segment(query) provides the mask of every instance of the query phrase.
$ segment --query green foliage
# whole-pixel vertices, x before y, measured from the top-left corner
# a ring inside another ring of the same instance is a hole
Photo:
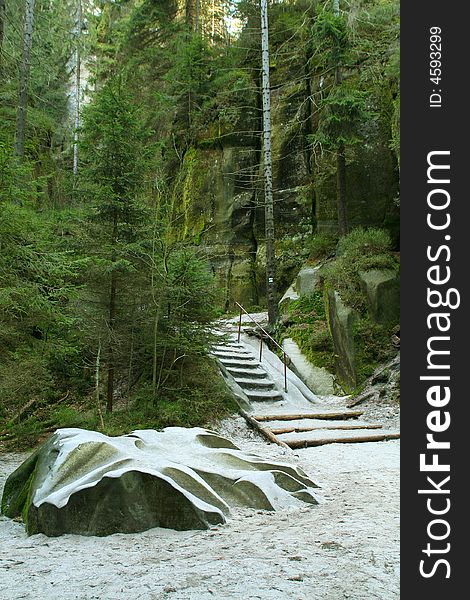
[[[321,260],[326,258],[332,254],[336,247],[338,239],[335,235],[328,233],[320,232],[312,236],[308,241],[307,245],[309,252],[309,262],[317,263]]]
[[[362,317],[355,322],[353,330],[355,342],[355,365],[358,384],[363,383],[367,378],[371,376],[378,365],[387,361],[392,355],[394,350],[390,343],[391,331],[385,327],[372,322],[368,318]]]
[[[289,302],[287,319],[288,325],[283,335],[290,337],[295,341],[303,353],[313,365],[324,368],[333,373],[335,368],[333,343],[330,336],[326,318],[323,291],[319,290],[310,295],[302,296],[297,300]]]
[[[158,428],[169,426],[204,426],[227,415],[236,411],[237,407],[231,395],[219,374],[217,366],[206,358],[189,359],[185,365],[182,385],[167,388],[155,406],[150,403],[151,395],[151,389],[141,388],[135,400],[135,407],[145,407],[147,413],[146,418]]]
[[[398,269],[397,260],[390,250],[391,242],[389,234],[384,230],[373,228],[367,229],[357,228],[348,235],[340,240],[337,250],[337,259],[325,267],[323,272],[327,286],[338,291],[343,301],[349,306],[364,314],[366,310],[366,301],[360,286],[359,273],[374,269]]]
[[[289,303],[288,311],[289,319],[295,323],[302,324],[302,323],[313,324],[319,319],[325,319],[325,311],[323,297],[323,292],[319,291],[315,291],[313,294],[302,296],[298,299]]]
[[[218,1],[216,31],[212,32],[206,4],[202,3],[200,29],[195,33],[193,20],[180,14],[183,5],[177,1],[140,0],[84,2],[85,25],[79,44],[95,85],[80,132],[80,179],[71,177],[71,144],[73,132],[68,98],[76,45],[75,18],[68,2],[38,0],[33,43],[25,162],[20,166],[12,153],[15,125],[24,1],[9,0],[1,68],[0,102],[0,421],[26,445],[34,444],[47,428],[58,426],[102,427],[96,408],[97,393],[102,401],[111,351],[114,360],[116,413],[103,416],[106,432],[122,433],[137,427],[204,424],[234,409],[214,368],[205,357],[211,339],[210,320],[216,316],[217,290],[205,257],[210,196],[207,188],[211,148],[243,147],[259,157],[261,122],[259,95],[260,59],[259,6],[251,0],[241,1],[234,8],[246,26],[227,45]],[[274,167],[281,173],[285,156],[302,151],[315,171],[315,179],[329,176],[332,165],[328,151],[323,162],[312,155],[309,141],[331,149],[369,139],[379,126],[399,158],[398,3],[394,0],[355,2],[339,17],[307,0],[270,3],[271,69],[276,128]],[[364,310],[356,275],[361,269],[397,266],[381,234],[355,232],[338,246],[338,259],[326,272],[327,284],[339,290],[344,300]],[[291,305],[289,332],[315,364],[332,368],[333,353],[320,293]],[[289,285],[293,270],[306,260],[317,261],[333,254],[335,240],[322,234],[308,237],[314,219],[299,221],[296,235],[287,234],[277,242],[281,281]],[[362,365],[372,364],[380,333],[365,326],[357,333],[364,338]],[[257,191],[257,165],[241,165],[240,188]],[[312,206],[312,186],[302,185],[305,208]],[[341,63],[343,84],[333,86],[334,68]],[[110,319],[110,288],[113,283],[116,295],[115,315]],[[31,407],[18,420],[13,417],[32,401]]]
[[[391,242],[389,234],[385,230],[376,228],[370,228],[366,229],[359,227],[354,230],[347,236],[340,239],[337,248],[337,252],[338,256],[344,256],[353,259],[362,254],[366,256],[370,256],[379,255],[385,253],[391,249]]]
[[[373,114],[367,107],[367,92],[358,90],[346,85],[342,85],[334,88],[320,103],[319,108],[321,115],[318,128],[315,134],[311,134],[308,138],[312,142],[321,144],[327,149],[336,149],[341,145],[350,146],[358,143],[362,140],[361,131],[361,125],[372,118]]]
[[[29,164],[20,165],[13,154],[12,147],[0,141],[0,204],[13,201],[18,204],[22,204],[28,201],[35,193],[34,187],[31,183],[31,172]]]
[[[348,48],[348,33],[346,20],[343,14],[336,15],[330,10],[320,10],[315,19],[312,29],[312,34],[313,42],[316,47],[317,52],[320,53],[327,66],[334,67],[344,62]]]
[[[141,182],[145,163],[144,132],[141,127],[141,120],[129,94],[119,79],[108,81],[97,93],[93,102],[87,108],[84,114],[84,121],[81,144],[84,155],[83,177],[95,185],[97,217],[103,221],[112,220],[116,214],[119,222],[131,223],[142,216],[135,205],[135,191]]]

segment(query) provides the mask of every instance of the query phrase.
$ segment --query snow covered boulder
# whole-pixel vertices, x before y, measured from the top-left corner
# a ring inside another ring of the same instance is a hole
[[[152,430],[139,430],[122,437],[109,437],[97,432],[78,429],[59,429],[7,479],[2,499],[2,513],[11,518],[22,516],[29,534],[42,533],[53,536],[69,533],[104,536],[118,532],[129,533],[159,527],[173,528],[178,530],[203,529],[224,522],[231,507],[240,506],[274,510],[306,502],[316,504],[317,500],[313,488],[317,487],[299,467],[282,463],[268,463],[256,455],[243,453],[228,440],[206,429],[171,427],[159,432]]]

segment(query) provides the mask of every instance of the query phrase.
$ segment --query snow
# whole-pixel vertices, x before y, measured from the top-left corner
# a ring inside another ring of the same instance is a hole
[[[205,531],[180,532],[158,528],[136,534],[117,534],[104,538],[65,535],[58,538],[48,538],[41,534],[27,537],[21,523],[0,516],[0,599],[68,600],[169,599],[173,600],[238,599],[286,600],[390,599],[399,598],[399,441],[356,444],[336,444],[299,450],[295,453],[265,442],[249,429],[239,416],[224,421],[218,429],[246,452],[253,452],[265,458],[285,461],[302,467],[314,481],[320,484],[323,501],[320,505],[270,512],[247,509],[233,510],[228,523]],[[0,458],[0,488],[7,475],[24,460],[25,454],[2,454]]]

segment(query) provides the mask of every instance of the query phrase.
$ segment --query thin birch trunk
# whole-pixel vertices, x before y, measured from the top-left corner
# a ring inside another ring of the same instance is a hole
[[[76,178],[78,171],[78,162],[79,158],[78,153],[78,132],[80,124],[81,96],[81,50],[80,46],[81,42],[82,16],[82,4],[81,0],[77,0],[77,26],[75,68],[75,109],[74,130],[73,153],[73,173]]]
[[[107,402],[106,408],[108,412],[112,412],[113,408],[114,386],[115,364],[114,339],[114,334],[116,315],[117,274],[115,270],[113,269],[111,274],[109,304],[109,314],[108,319],[109,335],[108,358]],[[117,218],[117,212],[115,209],[114,216],[112,239],[112,245],[114,249],[114,253],[117,242],[117,231],[118,227]],[[117,257],[113,254],[112,261],[114,263]]]
[[[272,176],[271,137],[271,110],[269,64],[269,44],[268,25],[267,0],[261,0],[261,24],[262,46],[262,90],[263,112],[263,155],[265,190],[265,227],[266,249],[266,282],[268,313],[268,321],[271,326],[275,324],[278,309],[276,298],[275,273],[275,250],[274,243],[275,239],[274,226],[273,191]]]

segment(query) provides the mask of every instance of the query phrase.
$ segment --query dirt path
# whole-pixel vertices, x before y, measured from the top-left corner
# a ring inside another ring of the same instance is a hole
[[[344,598],[362,600],[399,598],[399,441],[375,443],[331,445],[288,453],[283,449],[266,443],[253,434],[238,416],[222,422],[220,430],[245,450],[269,457],[292,461],[302,466],[321,487],[324,501],[321,505],[294,511],[273,513],[250,510],[235,511],[227,525],[205,531],[179,532],[157,528],[140,534],[118,534],[105,538],[90,538],[72,535],[49,539],[45,535],[25,536],[23,525],[0,516],[0,596],[1,600],[136,599],[203,600],[207,599],[318,600],[338,600]],[[3,453],[0,457],[0,488],[9,473],[23,460],[25,455]]]

